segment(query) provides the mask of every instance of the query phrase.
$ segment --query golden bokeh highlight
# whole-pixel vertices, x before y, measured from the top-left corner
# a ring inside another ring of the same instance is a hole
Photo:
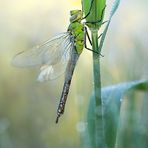
[[[73,5],[78,6],[81,4],[81,0],[69,0],[67,1]]]

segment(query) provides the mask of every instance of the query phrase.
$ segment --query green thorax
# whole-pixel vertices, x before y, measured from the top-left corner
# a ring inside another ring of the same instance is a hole
[[[70,18],[70,22],[71,22],[68,28],[69,33],[70,32],[74,39],[74,45],[76,50],[78,54],[82,54],[81,53],[84,47],[84,26],[81,22],[82,16],[82,11],[80,10],[74,10],[70,12],[71,16]]]

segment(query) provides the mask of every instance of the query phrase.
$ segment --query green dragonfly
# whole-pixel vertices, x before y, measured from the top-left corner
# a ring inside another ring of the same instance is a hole
[[[38,80],[42,82],[50,80],[55,79],[65,72],[65,77],[64,84],[59,104],[57,111],[57,114],[56,123],[58,123],[59,118],[64,112],[65,105],[67,98],[72,78],[75,67],[80,55],[82,52],[84,47],[89,50],[92,50],[86,47],[86,36],[87,36],[91,45],[91,41],[84,23],[82,23],[82,19],[86,18],[88,16],[84,17],[83,16],[83,12],[80,10],[74,10],[70,11],[70,13],[71,17],[70,18],[70,24],[67,31],[68,32],[62,33],[48,40],[44,43],[33,48],[32,49],[21,52],[14,56],[13,61],[12,59],[12,64],[17,67],[25,67],[40,66],[40,73],[38,77]]]

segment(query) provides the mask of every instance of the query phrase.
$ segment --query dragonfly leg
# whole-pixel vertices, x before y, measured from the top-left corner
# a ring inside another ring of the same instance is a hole
[[[108,20],[103,22],[102,22],[101,26],[102,25],[108,22]]]
[[[85,37],[85,39],[84,39],[84,46],[86,49],[93,52],[97,54],[100,54],[99,53],[87,47],[87,44],[86,44],[86,37]],[[86,35],[85,35],[86,36]]]
[[[98,37],[98,39],[100,39],[103,33],[101,33]]]
[[[87,47],[86,41],[86,37],[87,37],[92,47],[92,42],[89,35],[87,28],[88,27],[83,28],[85,29],[85,36],[84,41],[84,45],[87,50],[91,51],[100,55],[103,57],[104,57],[102,54],[95,51]],[[102,35],[101,33],[98,38],[99,39]]]
[[[85,35],[85,42],[86,40],[86,36],[87,36],[88,39],[90,44],[92,45],[92,41],[91,40],[88,32],[87,27],[84,27],[86,35]],[[100,38],[101,37],[103,33],[101,33],[98,37],[99,40]]]
[[[92,41],[91,40],[88,32],[87,27],[84,27],[85,35],[85,44],[86,42],[86,35],[88,39],[89,41],[89,42],[91,45],[92,47]]]
[[[91,45],[92,45],[92,42],[89,35],[86,27],[84,27],[84,34],[85,32],[84,39],[84,45],[86,49],[91,51],[96,52],[91,49],[87,47],[86,41],[86,37],[87,37]],[[98,53],[97,52],[97,54],[98,54]]]

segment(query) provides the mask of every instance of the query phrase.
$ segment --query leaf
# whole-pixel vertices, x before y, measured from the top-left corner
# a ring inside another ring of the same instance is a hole
[[[86,19],[86,24],[90,29],[91,30],[93,29],[94,30],[96,29],[97,30],[99,29],[102,23],[103,17],[101,16],[104,16],[104,9],[106,4],[106,0],[82,0],[83,11],[85,15],[86,16],[88,16],[84,19]],[[91,23],[93,22],[98,22],[96,23]]]
[[[134,81],[122,83],[115,85],[110,86],[102,88],[101,92],[102,92],[103,111],[104,115],[104,120],[103,118],[104,123],[105,139],[105,143],[107,148],[114,148],[115,146],[117,131],[119,121],[120,113],[120,108],[122,101],[123,97],[128,91],[135,90],[147,90],[148,92],[148,80],[140,80],[138,81]],[[89,144],[88,148],[93,148],[93,147],[95,144],[95,129],[96,131],[94,124],[95,126],[95,111],[96,113],[95,104],[95,98],[92,96],[90,101],[88,111],[87,118],[88,128],[87,130],[88,134],[86,138],[87,138],[87,141]]]
[[[114,148],[115,146],[116,137],[117,133],[117,129],[119,121],[120,113],[120,108],[122,101],[123,97],[128,91],[133,90],[139,89],[142,90],[148,90],[148,81],[144,80],[139,80],[141,81],[137,81],[127,82],[115,85],[103,88],[102,91],[102,98],[104,111],[104,119],[105,127],[104,125],[105,132],[106,142],[109,148]]]
[[[121,0],[115,0],[110,14],[109,19],[105,28],[102,34],[102,35],[99,46],[99,50],[100,52],[103,46],[104,41],[106,36],[106,34],[108,30],[108,28],[110,24],[111,20],[117,9],[119,5],[120,1]]]

